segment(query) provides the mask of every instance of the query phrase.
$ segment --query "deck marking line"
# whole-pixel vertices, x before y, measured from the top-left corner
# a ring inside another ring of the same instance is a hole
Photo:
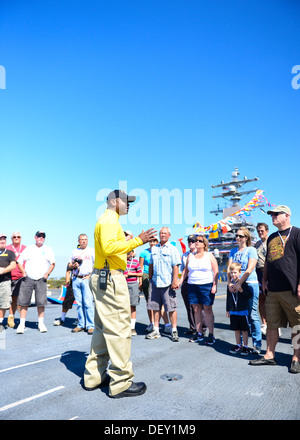
[[[28,402],[37,398],[42,397],[46,395],[62,389],[66,387],[63,386],[59,386],[59,387],[54,388],[44,392],[30,397],[13,403],[0,408],[0,412],[2,412],[17,406]]]
[[[65,353],[67,354],[62,354],[47,358],[31,362],[23,364],[16,366],[15,366],[0,370],[0,374],[1,373],[12,370],[27,366],[32,365],[43,362],[57,358],[64,356],[69,355],[69,353]]]

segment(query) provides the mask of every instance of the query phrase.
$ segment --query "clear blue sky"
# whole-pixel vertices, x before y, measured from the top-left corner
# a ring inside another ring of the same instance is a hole
[[[300,89],[292,88],[292,67],[300,64],[300,2],[289,0],[158,0],[13,1],[3,0],[0,6],[0,63],[6,70],[6,90],[0,90],[1,203],[0,231],[10,235],[13,230],[21,230],[24,244],[32,243],[36,231],[41,228],[47,232],[46,243],[52,247],[59,261],[53,276],[64,275],[64,268],[79,233],[86,232],[93,247],[93,232],[99,207],[104,203],[96,199],[101,189],[118,187],[120,181],[126,181],[129,193],[135,188],[148,195],[148,224],[130,224],[123,226],[137,235],[143,228],[151,227],[151,189],[193,190],[194,206],[196,189],[204,189],[204,210],[201,215],[205,226],[217,220],[208,212],[216,207],[210,185],[228,179],[233,169],[238,166],[242,177],[258,176],[260,180],[256,187],[263,190],[271,203],[289,205],[292,210],[292,223],[300,227],[300,210],[298,192],[300,124]],[[181,238],[191,224],[175,224],[171,217],[172,241]],[[254,221],[266,221],[271,225],[269,216],[256,212]],[[160,229],[161,223],[153,225]]]

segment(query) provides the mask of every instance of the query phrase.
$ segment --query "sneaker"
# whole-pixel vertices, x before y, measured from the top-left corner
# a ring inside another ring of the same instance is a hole
[[[249,348],[245,346],[244,345],[240,353],[242,356],[247,356],[250,352]]]
[[[145,331],[148,332],[152,332],[154,328],[153,323],[151,323],[146,327]]]
[[[45,333],[47,332],[47,328],[44,323],[40,323],[38,326],[38,328],[41,333]]]
[[[179,340],[178,332],[176,331],[172,331],[172,341],[174,342],[178,342]]]
[[[131,329],[131,336],[137,336],[137,333],[135,329]]]
[[[20,324],[19,325],[17,328],[16,333],[19,334],[23,334],[26,329],[26,327],[24,325]]]
[[[165,324],[164,329],[164,333],[168,334],[172,334],[172,329],[171,325],[166,326]]]
[[[58,319],[53,322],[54,327],[55,326],[65,325],[63,324],[65,324],[65,320],[64,322],[61,318]]]
[[[153,331],[144,337],[147,339],[153,339],[160,338],[161,336],[160,332],[155,330],[153,330]]]
[[[267,331],[267,325],[266,324],[262,324],[261,327],[261,333],[264,335],[266,335]]]
[[[261,352],[261,347],[255,346],[253,346],[252,353],[255,354],[260,354]]]
[[[204,335],[201,333],[196,333],[196,334],[192,336],[193,337],[189,339],[189,342],[202,342],[204,339]]]
[[[207,345],[213,345],[215,343],[215,339],[213,335],[211,334],[209,334],[205,343]]]
[[[189,342],[193,343],[197,342],[198,335],[196,334],[194,334],[189,340]]]
[[[203,333],[198,333],[197,336],[197,342],[202,342],[205,338]]]
[[[240,354],[242,351],[242,347],[238,345],[237,345],[233,347],[228,351],[232,354]]]
[[[8,327],[13,328],[14,328],[15,324],[14,320],[14,316],[10,315],[9,315],[7,319],[7,323]]]

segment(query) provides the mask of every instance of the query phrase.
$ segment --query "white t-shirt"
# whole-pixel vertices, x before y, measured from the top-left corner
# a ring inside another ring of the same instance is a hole
[[[26,247],[26,249],[22,252],[17,261],[21,264],[25,263],[25,270],[29,278],[36,280],[41,279],[45,274],[48,270],[49,266],[55,262],[55,258],[53,250],[49,246],[45,245],[39,247],[34,244]]]
[[[77,248],[72,251],[71,259],[70,257],[69,263],[73,263],[75,258],[83,260],[82,264],[79,266],[79,270],[80,271],[76,270],[73,271],[74,275],[78,275],[83,276],[89,275],[92,271],[94,266],[95,256],[94,249],[90,247],[87,247],[84,249]]]

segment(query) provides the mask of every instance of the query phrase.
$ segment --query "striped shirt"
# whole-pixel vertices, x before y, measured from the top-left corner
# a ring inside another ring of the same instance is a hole
[[[125,272],[124,273],[125,276],[128,273],[136,272],[137,273],[142,273],[142,270],[139,264],[138,260],[134,259],[128,259],[127,262],[127,267]],[[138,279],[139,278],[132,276],[130,276],[126,279],[128,283],[136,283]]]

